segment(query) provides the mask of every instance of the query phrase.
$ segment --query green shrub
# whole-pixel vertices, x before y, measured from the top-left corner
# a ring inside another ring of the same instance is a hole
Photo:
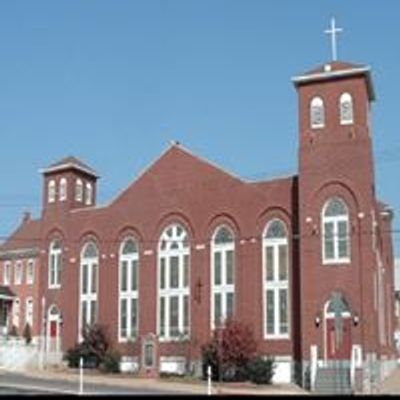
[[[248,362],[247,369],[248,376],[251,382],[258,384],[270,384],[274,375],[275,363],[273,358],[269,357],[265,359],[259,356]]]
[[[68,363],[68,367],[75,368],[79,367],[79,361],[82,356],[84,359],[84,368],[98,368],[105,357],[109,348],[109,343],[102,326],[96,324],[89,327],[85,327],[82,331],[82,342],[77,344],[66,352],[64,358]]]
[[[228,318],[225,322],[224,327],[213,330],[213,336],[209,342],[202,346],[202,365],[203,379],[207,379],[207,368],[210,364],[212,373],[212,379],[217,380],[221,378],[224,381],[245,381],[247,378],[246,364],[255,356],[257,348],[252,329],[241,322]]]
[[[13,337],[17,337],[18,335],[18,331],[16,326],[14,325],[12,325],[9,330],[8,335]]]
[[[120,365],[121,355],[116,351],[108,351],[105,355],[99,366],[99,368],[102,372],[109,373],[119,373],[120,371]]]
[[[24,338],[27,345],[29,345],[31,342],[32,341],[31,328],[29,323],[26,323],[24,327],[24,329],[22,335]]]

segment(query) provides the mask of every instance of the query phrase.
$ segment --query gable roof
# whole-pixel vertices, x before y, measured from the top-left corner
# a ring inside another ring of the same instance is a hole
[[[40,240],[40,230],[41,220],[31,220],[31,219],[21,223],[18,228],[14,231],[6,241],[0,245],[0,256],[4,256],[12,253],[21,252],[29,252],[31,253],[37,251]]]
[[[96,178],[99,177],[96,172],[90,167],[86,164],[77,158],[73,156],[68,156],[52,164],[48,167],[40,171],[44,174],[60,171],[66,169],[75,169],[83,172]]]

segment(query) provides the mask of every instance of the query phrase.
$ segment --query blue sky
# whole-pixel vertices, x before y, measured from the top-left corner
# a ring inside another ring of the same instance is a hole
[[[392,205],[396,213],[400,215],[400,185],[396,185],[400,163],[400,141],[397,127],[400,53],[398,41],[400,34],[400,2],[376,0],[294,1],[240,0],[164,0],[28,1],[0,1],[0,130],[2,141],[0,148],[0,237],[6,237],[19,224],[23,210],[31,210],[35,217],[39,216],[41,204],[41,176],[37,171],[67,155],[76,155],[100,173],[98,202],[104,203],[116,196],[175,139],[194,152],[247,179],[265,179],[297,173],[297,98],[291,77],[331,59],[329,39],[323,32],[328,26],[330,17],[335,16],[339,26],[344,29],[338,41],[338,59],[371,65],[377,96],[373,109],[373,128],[377,191],[380,198]],[[400,257],[400,233],[393,236],[396,252]],[[394,220],[394,228],[400,229],[399,217]]]

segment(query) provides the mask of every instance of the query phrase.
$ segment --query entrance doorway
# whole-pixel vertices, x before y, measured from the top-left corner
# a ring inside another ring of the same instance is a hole
[[[334,293],[331,298],[327,303],[325,307],[325,358],[327,361],[334,360],[350,360],[352,343],[351,338],[351,313],[348,304],[342,295],[338,293]]]
[[[61,353],[61,313],[56,305],[52,305],[48,311],[47,326],[46,339],[47,337],[46,344],[46,349],[47,353]]]

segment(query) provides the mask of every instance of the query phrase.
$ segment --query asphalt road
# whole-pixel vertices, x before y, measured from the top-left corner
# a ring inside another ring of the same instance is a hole
[[[54,394],[79,395],[79,381],[73,382],[61,380],[35,378],[15,373],[5,372],[0,372],[0,395],[15,394]],[[84,382],[83,394],[95,394],[104,395],[108,394],[125,395],[184,395],[186,393],[169,391],[162,391],[158,389],[140,388],[126,388],[119,386],[106,385]]]

